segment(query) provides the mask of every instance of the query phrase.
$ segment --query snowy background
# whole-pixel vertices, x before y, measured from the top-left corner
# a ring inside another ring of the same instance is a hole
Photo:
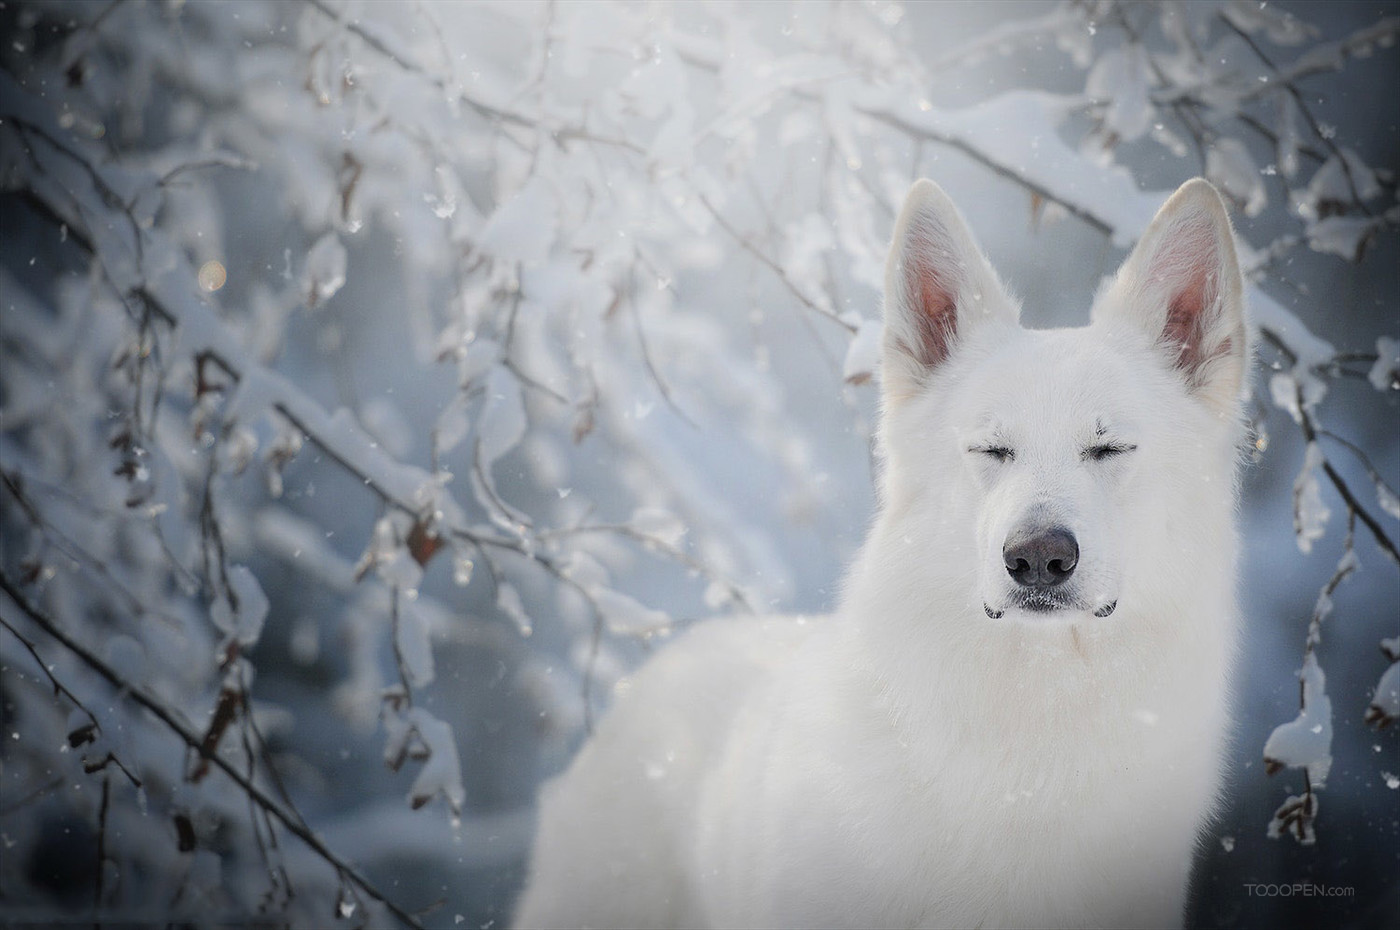
[[[1243,489],[1245,646],[1228,803],[1200,853],[1191,919],[1198,926],[1390,926],[1400,913],[1400,760],[1392,718],[1400,713],[1400,501],[1397,197],[1400,8],[1384,4],[1028,4],[178,3],[129,1],[0,5],[0,895],[0,918],[370,925],[503,926],[519,886],[538,781],[565,765],[618,678],[679,627],[716,612],[828,610],[870,517],[880,279],[893,213],[914,177],[932,176],[953,196],[1034,326],[1075,325],[1169,190],[1204,173],[1232,200],[1260,332],[1253,450]],[[1342,897],[1251,896],[1245,884],[1301,882],[1355,891]],[[1304,664],[1318,675],[1300,707]]]

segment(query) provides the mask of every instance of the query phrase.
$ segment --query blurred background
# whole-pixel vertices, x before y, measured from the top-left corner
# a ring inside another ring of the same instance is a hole
[[[1189,920],[1193,926],[1388,926],[1400,916],[1400,763],[1396,740],[1400,646],[1400,417],[1397,5],[1381,3],[840,3],[756,4],[180,2],[10,3],[0,13],[0,757],[0,920],[86,922],[504,926],[522,879],[538,781],[563,769],[620,678],[688,623],[719,612],[828,612],[874,510],[872,431],[878,393],[879,289],[892,216],[913,178],[931,176],[951,194],[1035,327],[1084,324],[1099,279],[1114,271],[1167,193],[1191,176],[1208,175],[1232,203],[1259,332],[1253,436],[1241,494],[1246,618],[1228,798],[1199,855]],[[1299,712],[1298,671],[1309,648],[1328,675],[1331,772],[1265,771],[1264,741]],[[1342,893],[1252,893],[1245,885],[1306,883]],[[1279,818],[1292,797],[1317,816]]]

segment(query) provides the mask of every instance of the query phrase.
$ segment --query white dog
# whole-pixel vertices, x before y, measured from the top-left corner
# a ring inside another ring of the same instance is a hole
[[[1249,357],[1239,268],[1226,211],[1212,186],[1194,179],[1169,199],[1118,273],[1099,291],[1088,328],[1034,331],[1019,327],[1017,310],[948,197],[929,180],[913,185],[896,226],[886,280],[880,511],[834,617],[711,620],[678,639],[637,674],[568,771],[544,789],[535,851],[516,921],[521,927],[1166,926],[1181,923],[1193,851],[1218,795],[1228,720],[1228,677],[1236,635],[1234,518],[1241,393]]]

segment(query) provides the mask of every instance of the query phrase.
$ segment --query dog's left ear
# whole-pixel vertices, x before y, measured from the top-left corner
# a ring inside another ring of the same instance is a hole
[[[1162,207],[1116,275],[1094,304],[1094,320],[1125,321],[1146,329],[1169,365],[1181,373],[1191,390],[1226,415],[1234,414],[1247,368],[1249,349],[1242,294],[1242,280],[1229,219],[1219,194],[1210,183],[1198,177],[1182,185]]]

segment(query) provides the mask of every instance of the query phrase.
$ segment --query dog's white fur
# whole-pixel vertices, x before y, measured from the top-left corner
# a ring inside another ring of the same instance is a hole
[[[1218,793],[1227,723],[1227,680],[1236,633],[1234,512],[1240,395],[1249,359],[1239,271],[1227,214],[1211,185],[1195,179],[1169,199],[1116,276],[1099,291],[1088,328],[1029,331],[950,200],[929,180],[914,184],[897,223],[887,272],[880,511],[832,618],[721,619],[699,625],[637,673],[567,772],[543,790],[537,841],[516,923],[523,927],[800,926],[1167,926],[1181,923],[1193,849]],[[1079,565],[1049,604],[1023,598],[1004,561],[1003,546],[1018,527],[1066,528],[1079,543]]]

